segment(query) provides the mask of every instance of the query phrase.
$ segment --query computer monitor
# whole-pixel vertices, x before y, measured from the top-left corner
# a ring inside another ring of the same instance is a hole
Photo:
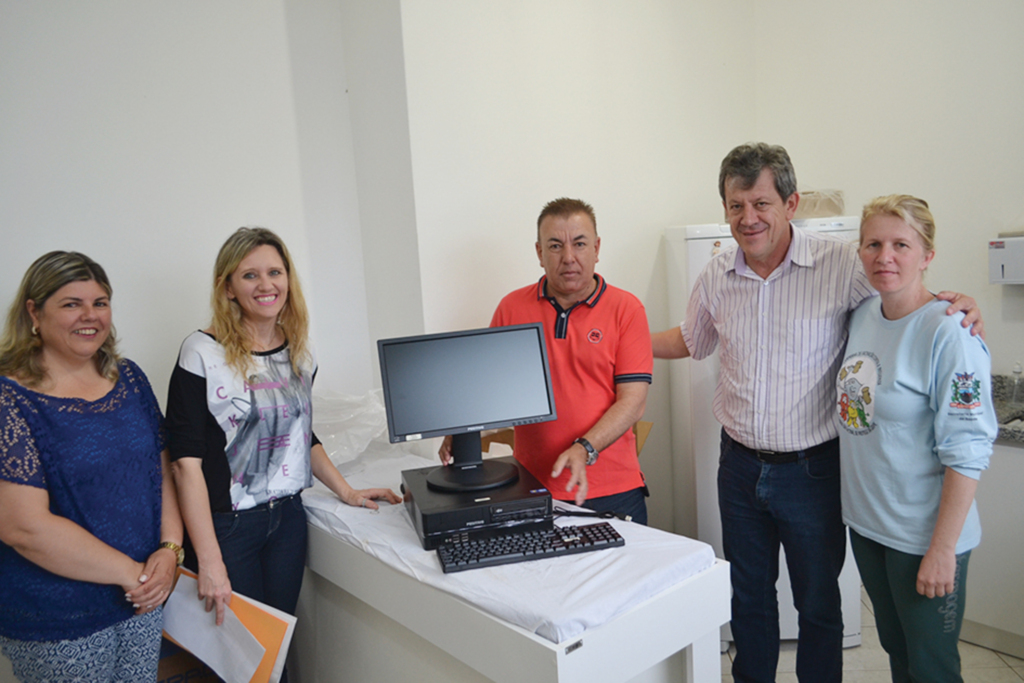
[[[428,486],[434,490],[455,492],[493,489],[514,482],[519,475],[515,465],[482,460],[480,431],[543,422],[557,418],[542,325],[537,323],[379,340],[378,349],[390,441],[394,443],[451,435],[453,463],[446,467],[439,467],[428,476]]]

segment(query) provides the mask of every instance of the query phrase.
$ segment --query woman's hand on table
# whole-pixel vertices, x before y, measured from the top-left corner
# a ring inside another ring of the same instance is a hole
[[[403,499],[388,488],[353,489],[339,472],[334,464],[328,457],[322,444],[317,444],[311,448],[311,465],[314,476],[322,482],[341,500],[348,505],[356,507],[365,507],[376,511],[379,507],[375,500],[384,500],[392,504],[400,503]]]
[[[391,504],[399,504],[403,499],[391,490],[386,488],[370,488],[368,489],[349,489],[344,496],[341,497],[342,501],[349,505],[356,507],[366,507],[372,510],[379,509],[379,505],[374,501],[379,500],[383,500]]]

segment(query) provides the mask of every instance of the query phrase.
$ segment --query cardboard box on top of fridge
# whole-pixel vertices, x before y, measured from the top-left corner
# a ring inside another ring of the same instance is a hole
[[[840,216],[844,215],[844,199],[843,190],[807,190],[800,193],[800,200],[794,217],[795,219]]]
[[[989,262],[989,280],[991,284],[1024,284],[1024,231],[1008,233],[1000,233],[999,237],[988,242]]]

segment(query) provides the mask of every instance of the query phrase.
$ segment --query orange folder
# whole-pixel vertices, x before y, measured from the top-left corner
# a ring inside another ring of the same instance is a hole
[[[266,650],[262,659],[249,683],[270,683],[275,672],[279,678],[286,657],[294,626],[294,618],[260,602],[233,592],[229,607],[235,614],[239,620]],[[177,572],[197,579],[197,574],[180,566]],[[182,646],[165,633],[166,638],[180,647]]]

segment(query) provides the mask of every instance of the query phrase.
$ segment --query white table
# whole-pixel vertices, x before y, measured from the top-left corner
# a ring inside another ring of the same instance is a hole
[[[557,643],[481,609],[466,600],[409,575],[407,566],[396,568],[352,543],[311,524],[307,569],[289,673],[299,683],[392,680],[425,683],[432,681],[563,683],[689,681],[716,683],[721,680],[719,641],[721,625],[729,620],[729,564],[717,559],[710,568],[677,582],[598,625]],[[515,565],[551,573],[555,559]],[[423,561],[422,551],[408,551],[410,564]],[[573,591],[573,577],[558,577],[567,592]],[[351,476],[356,485],[366,485]]]

